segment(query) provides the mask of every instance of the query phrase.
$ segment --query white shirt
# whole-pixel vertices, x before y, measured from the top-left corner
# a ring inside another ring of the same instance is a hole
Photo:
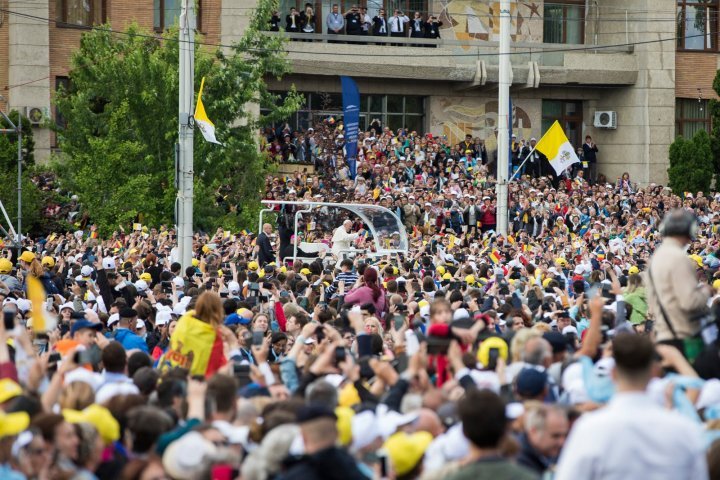
[[[332,254],[338,257],[345,251],[352,248],[352,242],[358,237],[358,233],[347,233],[344,226],[342,225],[335,230],[332,240]]]
[[[389,24],[390,24],[390,29],[391,33],[401,33],[405,31],[405,24],[410,21],[407,16],[403,15],[404,16],[395,16],[391,17]]]
[[[554,480],[574,480],[578,479],[605,480],[645,479],[650,480],[676,480],[681,479],[704,480],[709,479],[701,426],[675,412],[666,410],[657,405],[647,393],[617,393],[605,408],[582,416],[574,425],[562,451]]]

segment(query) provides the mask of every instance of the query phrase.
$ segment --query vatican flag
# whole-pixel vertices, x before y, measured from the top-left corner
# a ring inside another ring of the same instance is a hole
[[[195,107],[194,119],[197,126],[200,130],[205,140],[212,143],[221,144],[215,137],[215,127],[206,114],[202,99],[202,94],[204,86],[205,78],[203,77],[198,95],[196,109]]]
[[[537,144],[535,148],[546,156],[550,164],[559,176],[566,168],[575,163],[579,163],[579,159],[564,132],[558,121],[555,121]]]

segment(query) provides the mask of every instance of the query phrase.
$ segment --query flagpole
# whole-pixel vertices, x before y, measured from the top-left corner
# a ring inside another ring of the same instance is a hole
[[[179,100],[178,185],[177,232],[180,260],[183,268],[191,267],[193,232],[193,167],[194,127],[191,114],[194,102],[194,41],[195,25],[194,0],[182,0],[181,13],[179,24]]]
[[[522,168],[535,150],[536,150],[537,144],[536,145],[525,158],[516,171],[508,180],[508,183],[512,182],[517,174],[521,171]]]
[[[509,156],[509,112],[511,75],[510,56],[510,5],[509,0],[500,0],[500,30],[499,53],[499,73],[498,114],[497,123],[498,127],[497,146],[498,151],[496,192],[497,200],[497,222],[496,227],[499,234],[507,235],[508,227],[508,188]]]

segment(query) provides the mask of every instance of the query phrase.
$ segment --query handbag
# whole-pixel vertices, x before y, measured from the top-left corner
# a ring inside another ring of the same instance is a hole
[[[685,356],[691,363],[702,353],[706,346],[714,344],[718,337],[718,329],[716,319],[712,314],[703,314],[697,318],[691,319],[691,323],[700,322],[700,329],[699,333],[692,337],[680,339],[677,334],[661,301],[659,293],[654,283],[652,271],[648,268],[648,277],[656,296],[661,315],[673,337],[675,344],[682,347],[682,351]]]

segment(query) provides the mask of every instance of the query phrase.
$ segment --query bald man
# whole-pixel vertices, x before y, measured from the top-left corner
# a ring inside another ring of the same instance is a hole
[[[258,263],[262,266],[275,261],[276,255],[273,249],[270,241],[270,237],[272,233],[272,226],[267,223],[263,225],[263,232],[258,236],[256,244],[258,252]]]

